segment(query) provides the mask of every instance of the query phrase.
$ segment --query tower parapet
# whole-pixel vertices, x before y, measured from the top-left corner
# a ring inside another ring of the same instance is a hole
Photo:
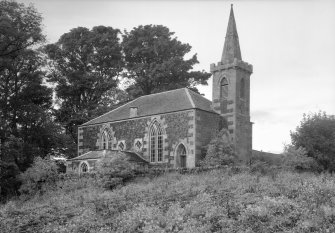
[[[219,71],[223,69],[235,68],[239,68],[246,71],[250,73],[253,73],[253,66],[250,64],[241,60],[238,60],[236,57],[233,62],[234,63],[225,63],[221,62],[221,61],[216,64],[214,63],[210,64],[210,72],[212,73],[216,71]]]

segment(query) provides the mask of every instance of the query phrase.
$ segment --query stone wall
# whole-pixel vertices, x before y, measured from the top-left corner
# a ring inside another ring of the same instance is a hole
[[[194,124],[195,120],[194,115],[195,110],[188,110],[184,111],[133,119],[115,122],[109,122],[101,124],[78,127],[78,154],[80,155],[88,151],[101,149],[101,137],[104,129],[109,128],[113,137],[111,149],[117,149],[118,142],[124,142],[125,146],[124,150],[136,151],[149,161],[149,129],[153,121],[157,121],[162,127],[164,132],[163,139],[163,162],[158,164],[171,164],[171,166],[178,166],[178,162],[176,158],[176,148],[182,143],[187,149],[187,167],[195,167],[195,141]],[[142,144],[142,148],[138,151],[134,146],[135,142],[139,140]]]
[[[216,133],[225,126],[225,119],[219,115],[214,113],[208,112],[201,110],[196,109],[196,115],[195,113],[196,119],[196,161],[200,160],[205,156],[206,152],[206,147],[215,133]]]

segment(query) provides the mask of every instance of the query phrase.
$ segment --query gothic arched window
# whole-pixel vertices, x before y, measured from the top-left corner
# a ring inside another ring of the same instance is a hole
[[[220,84],[220,98],[227,98],[228,96],[228,82],[226,78],[224,77],[223,77]]]
[[[83,162],[80,167],[80,171],[81,173],[85,173],[88,172],[88,166],[86,162]]]
[[[155,122],[151,125],[150,130],[150,162],[162,162],[163,160],[163,133],[162,129],[158,123],[156,122]]]
[[[108,129],[105,129],[102,134],[101,139],[101,149],[105,150],[107,149],[111,149],[112,147],[112,138],[111,134],[110,134]]]
[[[242,78],[240,86],[240,97],[244,99],[245,97],[245,82],[244,78]]]

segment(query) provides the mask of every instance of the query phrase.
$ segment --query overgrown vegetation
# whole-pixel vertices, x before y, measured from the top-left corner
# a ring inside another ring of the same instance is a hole
[[[214,133],[214,134],[208,146],[207,152],[205,158],[201,161],[200,162],[200,166],[213,166],[232,165],[237,163],[238,161],[237,155],[234,147],[230,140],[229,136],[229,132],[227,129],[223,129],[218,132]]]
[[[255,174],[248,171],[240,173],[228,168],[197,174],[182,175],[177,173],[166,174],[155,178],[141,177],[122,187],[108,191],[98,184],[96,177],[69,178],[58,181],[56,190],[47,191],[42,195],[37,195],[27,201],[18,200],[9,202],[0,208],[0,229],[5,232],[267,232],[335,232],[335,178],[329,174],[296,173],[285,171],[278,171],[276,176]]]

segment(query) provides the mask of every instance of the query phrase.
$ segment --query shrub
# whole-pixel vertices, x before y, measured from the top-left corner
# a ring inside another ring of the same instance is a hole
[[[300,171],[320,171],[322,170],[315,159],[307,156],[307,152],[305,148],[300,147],[297,149],[290,145],[289,145],[285,147],[284,154],[283,163],[286,168],[295,170]]]
[[[111,189],[125,181],[135,176],[135,173],[132,167],[132,165],[125,157],[120,155],[115,157],[109,158],[110,157],[104,158],[98,162],[97,167],[97,171],[100,176],[102,176],[102,185],[103,187]]]
[[[328,115],[324,112],[320,112],[318,113],[310,114],[308,115],[304,114],[303,119],[300,123],[300,126],[297,127],[295,132],[291,132],[291,138],[293,146],[297,149],[301,147],[305,148],[308,156],[313,158],[321,165],[324,170],[335,171],[335,116]]]
[[[231,165],[236,163],[237,159],[237,158],[233,144],[230,142],[229,137],[229,133],[227,129],[224,129],[220,131],[213,137],[208,146],[207,152],[205,157],[200,163],[201,166],[205,166],[226,165]]]
[[[28,168],[25,172],[20,175],[20,180],[22,181],[22,185],[19,191],[24,194],[32,195],[36,193],[45,191],[45,188],[50,188],[54,185],[57,180],[58,176],[58,167],[54,161],[47,159],[43,159],[39,157],[36,157],[31,167]]]

